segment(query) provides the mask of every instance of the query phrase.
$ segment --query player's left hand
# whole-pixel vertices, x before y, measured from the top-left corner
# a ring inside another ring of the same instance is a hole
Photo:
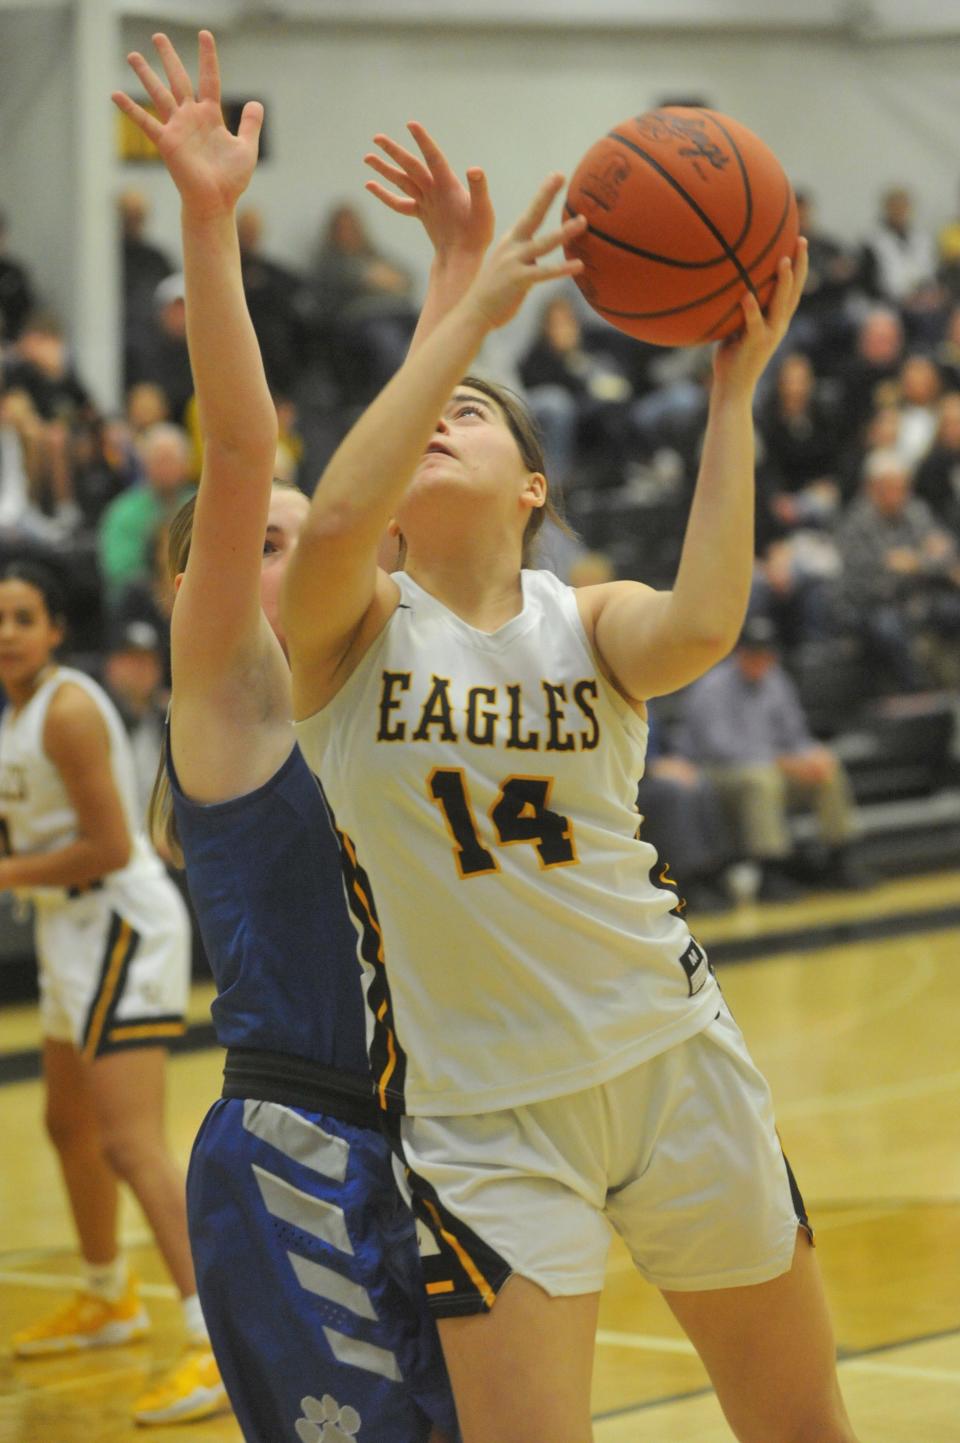
[[[770,359],[783,340],[803,293],[808,271],[808,252],[805,238],[798,239],[793,258],[782,257],[778,265],[776,283],[765,314],[754,296],[749,293],[742,302],[743,329],[719,344],[714,356],[714,377],[716,382],[728,388],[745,387],[751,394]]]
[[[421,153],[422,159],[382,132],[374,136],[374,141],[393,163],[389,163],[374,151],[363,157],[366,164],[403,194],[398,195],[377,181],[367,180],[366,189],[396,214],[419,219],[427,232],[439,259],[447,259],[455,252],[480,258],[486,251],[494,236],[495,220],[484,171],[475,165],[466,171],[467,186],[456,176],[444,153],[421,123],[410,121],[408,128]]]

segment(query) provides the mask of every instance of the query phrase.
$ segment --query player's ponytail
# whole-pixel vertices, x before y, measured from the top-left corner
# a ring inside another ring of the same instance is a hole
[[[166,862],[179,869],[184,868],[184,858],[173,807],[169,776],[169,717],[164,726],[157,771],[147,808],[147,832],[154,846]],[[169,576],[173,579],[185,570],[189,556],[196,499],[193,495],[175,514],[168,529],[167,560]]]

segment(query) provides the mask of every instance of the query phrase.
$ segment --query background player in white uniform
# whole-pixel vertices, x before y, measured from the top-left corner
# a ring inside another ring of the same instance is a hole
[[[101,688],[82,672],[58,665],[54,654],[64,635],[63,607],[54,577],[34,562],[10,562],[0,571],[0,678],[8,699],[0,724],[0,805],[6,854],[0,862],[0,886],[33,900],[40,983],[47,1129],[58,1154],[88,1277],[76,1300],[14,1336],[14,1352],[28,1356],[124,1342],[144,1336],[150,1326],[133,1278],[117,1248],[118,1179],[131,1186],[182,1297],[189,1344],[187,1356],[158,1387],[164,1399],[176,1379],[177,1417],[204,1417],[225,1401],[199,1305],[187,1236],[183,1178],[166,1145],[163,1116],[166,1045],[182,1031],[189,976],[189,920],[183,902],[138,826],[134,765],[122,720]],[[169,1421],[154,1387],[135,1403],[135,1416],[144,1423]]]
[[[495,250],[473,285],[359,420],[326,469],[285,581],[284,612],[302,747],[321,772],[337,818],[376,1021],[371,1054],[382,1106],[395,1114],[418,1213],[435,1231],[425,1260],[466,1442],[590,1438],[589,1388],[605,1215],[664,1294],[706,1362],[734,1432],[746,1443],[849,1443],[853,1437],[837,1387],[832,1331],[800,1204],[777,1146],[769,1098],[697,948],[646,876],[652,852],[629,834],[644,741],[643,700],[692,681],[734,645],[745,612],[753,556],[753,393],[803,290],[806,246],[782,266],[767,321],[752,298],[744,302],[744,334],[718,349],[702,463],[675,588],[662,594],[631,582],[570,591],[521,569],[529,524],[546,502],[546,480],[518,422],[494,389],[461,381],[488,331],[508,321],[537,281],[574,273],[575,265],[538,265],[579,223],[537,237],[562,178],[554,176]],[[405,578],[376,571],[376,541],[391,517],[407,543]]]

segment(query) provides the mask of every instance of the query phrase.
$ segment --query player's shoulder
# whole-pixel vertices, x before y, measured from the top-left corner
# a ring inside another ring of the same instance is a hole
[[[109,700],[92,679],[85,683],[71,676],[61,678],[52,691],[44,720],[43,737],[45,749],[50,753],[73,744],[97,742],[108,738],[105,716],[105,710]]]

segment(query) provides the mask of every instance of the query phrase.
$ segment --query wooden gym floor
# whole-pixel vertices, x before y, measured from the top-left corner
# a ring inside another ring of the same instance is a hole
[[[836,1323],[845,1396],[862,1443],[960,1443],[960,917],[960,874],[951,872],[883,884],[861,895],[816,896],[779,907],[749,907],[692,925],[709,947],[727,997],[773,1089],[783,1141],[809,1205]],[[52,1151],[42,1133],[40,1083],[24,1079],[0,1087],[4,1145],[0,1200],[0,1443],[126,1443],[147,1436],[128,1422],[128,1407],[151,1373],[176,1356],[179,1311],[142,1219],[130,1203],[124,1215],[124,1242],[142,1278],[156,1329],[148,1342],[86,1356],[14,1361],[3,1339],[41,1310],[61,1303],[77,1275],[77,1258]],[[596,1443],[729,1443],[729,1434],[699,1363],[656,1293],[637,1278],[622,1248],[614,1244],[603,1298],[595,1370]],[[220,1055],[210,1048],[176,1055],[170,1064],[170,1133],[183,1162],[207,1104],[218,1092]],[[7,1008],[0,1018],[0,1075],[28,1071],[38,1032],[33,1008]],[[236,1423],[229,1414],[206,1422],[157,1430],[164,1443],[242,1443]],[[192,1017],[204,1021],[210,989],[196,988]]]

